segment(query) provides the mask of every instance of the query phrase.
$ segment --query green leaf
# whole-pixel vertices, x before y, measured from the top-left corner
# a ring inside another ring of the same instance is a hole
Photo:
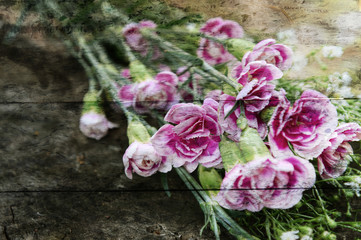
[[[165,173],[160,173],[161,181],[161,183],[167,196],[170,197],[171,197],[171,192],[169,190],[168,182],[167,178],[167,174]]]

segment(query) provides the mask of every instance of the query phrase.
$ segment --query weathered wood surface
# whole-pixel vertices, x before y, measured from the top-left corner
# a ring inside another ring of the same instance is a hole
[[[109,116],[111,120],[118,122],[122,127],[111,131],[109,135],[100,141],[88,139],[82,135],[78,129],[82,98],[87,89],[87,78],[81,66],[68,54],[60,41],[44,38],[44,34],[34,31],[29,28],[29,32],[22,33],[17,40],[9,45],[0,45],[0,175],[0,239],[200,239],[199,231],[203,224],[203,214],[190,192],[173,192],[170,199],[163,192],[150,190],[161,189],[160,179],[158,175],[147,178],[136,177],[132,180],[127,179],[124,174],[121,157],[127,146],[126,123],[124,115],[115,113]],[[361,61],[359,32],[361,32],[361,15],[349,0],[347,5],[334,6],[337,1],[333,1],[332,9],[325,1],[257,1],[257,5],[252,5],[253,1],[202,1],[176,1],[167,0],[166,2],[206,13],[209,17],[220,16],[239,21],[246,30],[251,33],[263,31],[266,37],[275,37],[277,31],[294,28],[299,38],[299,52],[306,52],[315,47],[325,44],[344,46],[346,50],[342,59],[329,61],[329,69],[325,72],[320,70],[317,64],[293,75],[296,79],[301,74],[308,76],[347,70],[355,71],[359,69]],[[10,8],[0,6],[0,40],[3,37],[8,23],[14,23],[19,12]],[[186,188],[174,173],[169,175],[169,183],[172,188]],[[203,233],[203,239],[212,239],[213,235],[209,229]],[[338,7],[340,8],[334,16],[329,12]],[[355,239],[354,235],[345,235],[346,239]],[[357,210],[361,204],[356,200],[354,204]],[[107,192],[110,190],[119,190],[120,192]],[[286,10],[286,14],[279,9]]]

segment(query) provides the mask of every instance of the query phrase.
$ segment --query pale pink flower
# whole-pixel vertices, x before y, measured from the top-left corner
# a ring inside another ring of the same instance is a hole
[[[159,48],[156,46],[151,45],[148,40],[147,40],[142,36],[141,31],[142,28],[147,28],[154,29],[156,28],[156,24],[154,22],[150,21],[142,21],[138,23],[132,23],[128,24],[123,28],[122,32],[127,44],[135,51],[139,52],[142,56],[146,56],[149,52],[150,51],[152,51],[152,58],[153,60],[158,59],[161,55]]]
[[[315,171],[313,165],[308,161],[294,156],[279,159],[267,158],[260,158],[249,162],[244,165],[239,164],[234,167],[227,173],[223,180],[219,194],[216,197],[216,201],[224,208],[236,210],[248,210],[252,212],[258,212],[264,207],[275,209],[287,209],[293,207],[301,200],[303,191],[313,186],[315,182]]]
[[[126,150],[123,156],[123,162],[126,176],[130,179],[132,179],[132,173],[134,172],[141,176],[146,177],[150,176],[159,171],[164,173],[170,171],[172,167],[171,166],[171,162],[167,160],[166,156],[160,156],[155,150],[153,146],[149,143],[133,142]]]
[[[114,128],[118,127],[118,125],[107,120],[106,116],[102,113],[99,113],[92,111],[84,113],[81,117],[79,127],[82,133],[86,136],[94,139],[99,140],[105,136],[108,132],[108,130]]]
[[[178,77],[174,73],[166,71],[159,73],[155,76],[154,80],[149,80],[136,84],[132,84],[123,86],[119,91],[118,95],[124,106],[128,107],[132,106],[136,112],[141,113],[146,113],[153,109],[158,110],[167,110],[173,105],[179,102],[180,97],[177,91]]]
[[[233,21],[228,20],[224,20],[218,17],[219,18],[213,18],[208,20],[205,24],[199,31],[203,33],[210,36],[224,40],[230,38],[241,38],[243,35],[243,28],[237,23]],[[203,37],[200,42],[200,46],[197,51],[197,55],[202,58],[207,62],[212,65],[224,63],[230,61],[237,59],[232,55],[224,48],[222,44],[208,39]]]
[[[270,127],[270,132],[268,136],[272,154],[275,156],[281,156],[285,154],[292,155],[292,153],[288,145],[288,143],[292,144],[294,150],[298,155],[307,159],[311,159],[319,156],[330,144],[329,139],[331,135],[335,130],[337,126],[337,112],[335,107],[326,96],[314,90],[306,90],[294,104],[292,109],[290,109],[290,102],[285,98],[277,107],[269,123]]]
[[[357,141],[361,140],[361,128],[358,124],[354,123],[344,123],[338,126],[329,141],[331,145],[326,148],[318,158],[318,169],[320,174],[323,179],[332,178],[338,177],[344,173],[347,167],[348,163],[347,156],[353,154],[353,150],[349,142],[353,141]]]
[[[203,105],[201,106],[189,103],[174,104],[165,117],[166,121],[176,125],[175,126],[167,124],[162,127],[155,133],[151,139],[151,142],[158,153],[171,159],[174,167],[178,167],[183,166],[190,172],[194,171],[197,167],[199,163],[206,167],[215,167],[220,165],[222,161],[218,145],[222,134],[222,130],[218,122],[218,118],[217,113],[218,103],[212,99],[205,99]]]
[[[290,68],[292,64],[292,57],[293,53],[290,48],[282,44],[274,44],[277,42],[273,39],[267,39],[260,42],[255,46],[251,52],[247,52],[243,57],[242,62],[243,66],[245,66],[249,63],[254,61],[265,60],[267,63],[272,64],[282,70],[286,70]]]

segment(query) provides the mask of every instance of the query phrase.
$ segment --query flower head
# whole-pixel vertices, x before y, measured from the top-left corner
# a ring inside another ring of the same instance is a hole
[[[151,139],[152,144],[160,155],[165,156],[172,159],[174,167],[184,166],[190,172],[194,171],[199,163],[206,167],[214,167],[219,165],[222,161],[220,155],[218,144],[222,131],[218,121],[217,111],[218,103],[212,99],[206,99],[201,107],[190,103],[183,103],[174,105],[168,112],[165,118],[166,121],[176,125],[175,126],[167,124],[162,127],[155,133]]]
[[[125,173],[128,178],[132,179],[132,173],[134,172],[143,177],[147,177],[152,175],[158,171],[163,172],[167,172],[171,170],[171,162],[169,162],[165,156],[160,156],[155,150],[153,146],[149,143],[142,143],[135,141],[129,146],[123,156],[123,161],[125,169]]]
[[[322,178],[334,178],[338,177],[343,174],[347,167],[348,163],[347,155],[353,154],[353,150],[349,142],[353,141],[357,141],[361,140],[361,128],[358,124],[354,123],[344,123],[337,127],[333,135],[329,140],[330,145],[318,156],[318,169],[320,174]]]
[[[120,89],[119,94],[119,98],[123,103],[125,107],[131,106],[139,113],[146,113],[153,109],[160,110],[167,110],[174,104],[178,103],[180,97],[177,91],[178,76],[171,72],[166,71],[159,73],[155,76],[154,80],[149,80],[136,84],[125,85]]]
[[[297,230],[295,231],[293,231],[283,232],[280,237],[281,239],[282,240],[295,240],[299,239],[298,233],[300,232]]]
[[[216,199],[221,206],[228,209],[241,210],[248,210],[254,212],[258,212],[264,207],[276,209],[285,209],[290,208],[299,202],[302,197],[302,192],[308,188],[312,187],[315,181],[315,172],[313,166],[309,161],[293,156],[293,157],[274,159],[270,157],[257,158],[243,165],[238,164],[227,173],[222,183],[221,190],[217,196]]]
[[[91,112],[86,112],[81,116],[80,121],[79,127],[81,131],[85,136],[98,140],[102,138],[107,134],[108,130],[113,128],[118,127],[118,125],[107,120],[106,116],[102,113],[100,113],[93,111],[89,111]]]
[[[153,54],[152,58],[155,59],[159,58],[161,54],[159,48],[154,46],[150,46],[150,43],[143,37],[141,33],[141,29],[145,28],[149,28],[152,29],[156,28],[156,24],[154,22],[147,20],[149,21],[142,21],[138,23],[131,23],[127,25],[123,28],[122,32],[127,44],[135,51],[139,52],[142,56],[146,56],[149,52],[152,47]]]
[[[237,23],[233,21],[228,20],[224,20],[218,17],[219,18],[213,18],[208,20],[205,24],[200,30],[203,33],[209,36],[214,37],[220,39],[237,38],[241,38],[243,35],[243,28]],[[205,38],[201,38],[200,46],[197,51],[197,55],[202,58],[207,62],[212,65],[224,63],[235,59],[235,57],[230,54],[224,47],[222,44]]]
[[[256,61],[263,60],[270,64],[272,64],[282,70],[286,70],[290,68],[292,64],[292,57],[293,53],[290,48],[282,44],[274,44],[277,42],[273,39],[267,39],[260,42],[255,46],[251,52],[247,52],[244,56],[241,63],[245,66],[252,61]]]
[[[293,155],[287,143],[291,143],[296,153],[300,156],[309,159],[319,156],[325,148],[327,148],[330,144],[328,140],[331,135],[335,130],[337,125],[337,112],[335,107],[326,96],[314,90],[306,90],[294,104],[292,109],[290,109],[290,102],[285,98],[277,107],[269,123],[270,127],[269,140],[271,151],[274,156]]]

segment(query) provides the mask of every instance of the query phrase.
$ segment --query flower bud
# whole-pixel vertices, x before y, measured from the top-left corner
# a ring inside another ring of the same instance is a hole
[[[109,121],[108,121],[105,115],[103,110],[100,105],[100,100],[99,95],[96,91],[92,91],[85,94],[84,99],[84,103],[81,117],[79,126],[80,130],[85,136],[98,140],[105,136],[110,128],[114,128],[119,126]]]
[[[222,136],[222,139],[220,143],[219,141],[219,147],[221,155],[224,168],[225,168],[226,172],[230,171],[236,164],[243,163],[247,163],[243,161],[241,152],[237,143],[231,140],[224,136]]]
[[[227,39],[226,42],[227,50],[234,56],[239,60],[242,60],[243,57],[246,52],[250,51],[254,48],[255,44],[249,41],[242,39],[237,38],[233,38],[231,39]]]
[[[272,116],[274,111],[275,111],[276,107],[269,107],[265,108],[265,109],[261,111],[260,115],[261,119],[263,122],[268,123],[270,120]]]
[[[257,158],[267,157],[271,157],[271,155],[267,147],[259,135],[257,130],[249,127],[247,127],[247,128],[243,130],[241,136],[239,144],[241,152],[242,160],[245,163],[253,160]]]
[[[243,130],[244,129],[248,126],[247,123],[247,119],[245,118],[240,116],[237,120],[237,127]]]
[[[129,140],[129,144],[131,144],[136,141],[142,143],[148,143],[150,140],[150,136],[147,130],[143,124],[141,122],[137,121],[131,121],[128,125],[127,131],[127,135]]]
[[[148,70],[146,68],[139,60],[134,60],[136,61],[132,61],[129,66],[132,79],[135,81],[133,82],[141,82],[152,79],[152,77]]]
[[[327,231],[325,231],[321,234],[321,238],[319,239],[326,240],[335,240],[337,239],[336,235]]]
[[[326,219],[327,223],[330,228],[336,228],[337,226],[337,222],[335,221],[327,215],[326,214]]]
[[[198,167],[199,180],[201,184],[204,189],[220,189],[221,184],[223,179],[222,178],[218,172],[213,168],[207,168],[201,165]],[[216,196],[218,194],[219,190],[215,191],[207,191],[208,195],[212,196]]]

